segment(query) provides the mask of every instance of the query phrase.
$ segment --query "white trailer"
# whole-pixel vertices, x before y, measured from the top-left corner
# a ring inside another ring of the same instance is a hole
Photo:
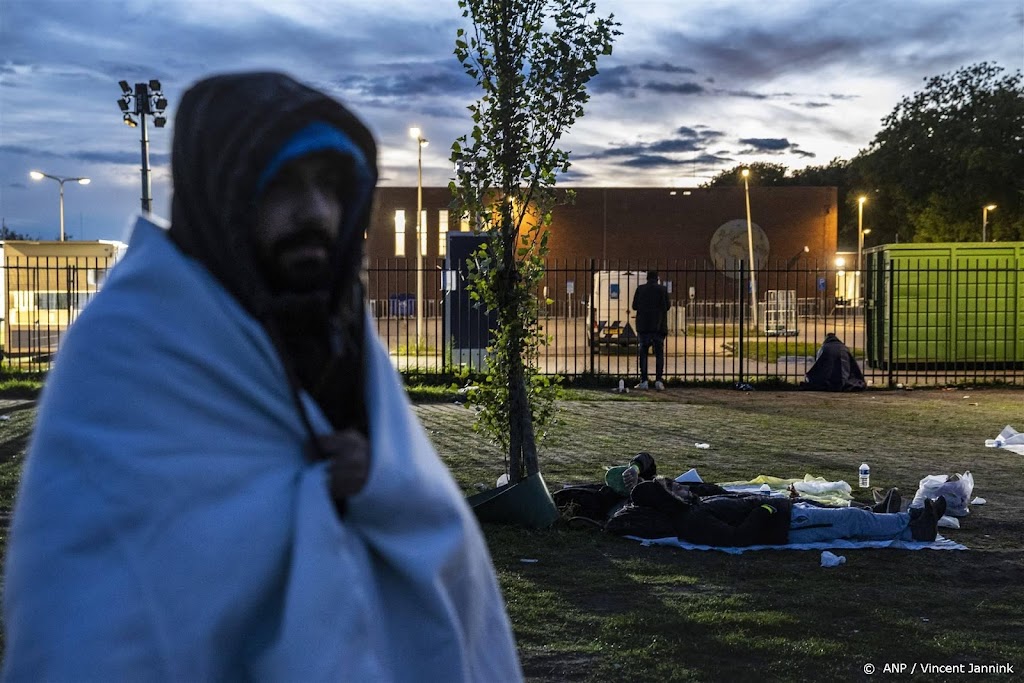
[[[645,281],[645,275],[639,271],[597,271],[594,275],[592,306],[588,310],[590,338],[597,349],[603,346],[628,346],[637,344],[637,337],[634,326],[635,316],[631,309],[633,295],[639,285]]]

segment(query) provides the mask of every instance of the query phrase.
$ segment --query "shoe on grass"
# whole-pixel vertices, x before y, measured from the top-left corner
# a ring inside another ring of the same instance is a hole
[[[665,387],[662,381],[658,380],[655,384],[655,389],[658,391],[664,391]]]
[[[648,390],[649,386],[648,381],[642,381],[635,385],[634,389],[641,390]]]
[[[931,542],[935,540],[937,535],[937,524],[942,515],[937,513],[936,507],[930,499],[925,499],[924,506],[916,516],[912,514],[909,526],[913,540],[918,541]],[[944,499],[940,498],[943,502],[940,509],[944,514],[945,508],[945,504]]]

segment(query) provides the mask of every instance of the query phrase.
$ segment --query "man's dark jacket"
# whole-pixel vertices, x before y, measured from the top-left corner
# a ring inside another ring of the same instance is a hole
[[[729,547],[740,547],[754,545],[779,545],[787,543],[792,502],[787,498],[740,494],[725,494],[700,498],[698,503],[688,504],[675,497],[656,481],[638,483],[631,493],[631,504],[647,513],[655,511],[664,519],[678,538],[694,544]],[[628,535],[642,535],[631,530]],[[664,533],[658,529],[657,534],[663,537]],[[630,514],[625,509],[619,514]],[[769,510],[765,505],[770,506],[774,511]]]
[[[636,333],[641,334],[658,334],[667,335],[668,331],[667,320],[667,312],[671,305],[668,292],[666,287],[656,282],[649,281],[636,289],[631,307],[637,312],[636,319]]]

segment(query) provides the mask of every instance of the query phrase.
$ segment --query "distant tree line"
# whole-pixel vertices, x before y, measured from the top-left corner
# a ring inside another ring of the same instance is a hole
[[[1009,73],[995,64],[983,62],[927,79],[925,89],[903,98],[882,122],[882,128],[868,147],[851,160],[833,159],[827,164],[792,171],[782,164],[758,163],[737,166],[714,177],[704,187],[742,185],[741,169],[750,168],[750,183],[763,186],[837,186],[839,194],[839,245],[857,244],[857,205],[859,196],[866,196],[863,227],[872,229],[871,244],[901,241],[932,242],[981,241],[983,206],[997,205],[988,215],[988,240],[1024,240],[1024,85],[1021,72]]]

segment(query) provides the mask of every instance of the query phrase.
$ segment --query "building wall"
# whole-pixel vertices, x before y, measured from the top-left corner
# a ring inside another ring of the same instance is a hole
[[[550,257],[560,259],[645,260],[667,265],[674,261],[712,259],[711,242],[718,227],[731,220],[746,220],[744,189],[739,187],[671,191],[663,188],[576,188],[576,203],[554,208],[550,240]],[[798,255],[823,262],[835,258],[837,239],[837,192],[835,187],[751,187],[750,192],[751,217],[769,239],[768,261],[784,261]],[[385,187],[377,189],[372,226],[368,234],[368,256],[371,260],[395,258],[395,210],[406,211],[405,257],[416,261],[415,238],[416,188]],[[438,230],[439,210],[448,209],[448,230],[459,230],[459,218],[449,207],[451,198],[447,188],[423,188],[423,207],[427,214],[427,258],[439,257]]]
[[[561,280],[580,279],[571,269],[588,269],[592,259],[597,269],[678,269],[676,288],[696,287],[697,296],[719,297],[718,287],[709,289],[706,275],[681,278],[678,272],[684,269],[708,269],[703,273],[720,272],[748,261],[744,187],[707,189],[673,190],[662,188],[577,188],[575,204],[557,206],[552,213],[549,259],[556,259],[564,274],[553,274],[547,295],[563,299],[567,283]],[[751,187],[750,192],[751,220],[764,235],[756,261],[777,274],[799,261],[833,265],[837,243],[837,190],[833,187]],[[396,294],[416,292],[416,278],[409,270],[416,265],[415,222],[417,188],[385,187],[377,189],[367,252],[373,272],[369,282],[369,298],[381,302]],[[446,210],[448,231],[460,230],[460,217],[450,208],[451,198],[448,188],[424,188],[422,204],[426,214],[427,249],[423,259],[423,290],[429,306],[440,290],[443,259],[439,243],[439,211]],[[773,285],[796,289],[800,298],[822,293],[814,276]],[[405,211],[404,257],[395,256],[395,210]],[[721,260],[722,239],[714,239],[721,226],[732,222],[732,261]],[[711,243],[718,242],[718,259]]]

